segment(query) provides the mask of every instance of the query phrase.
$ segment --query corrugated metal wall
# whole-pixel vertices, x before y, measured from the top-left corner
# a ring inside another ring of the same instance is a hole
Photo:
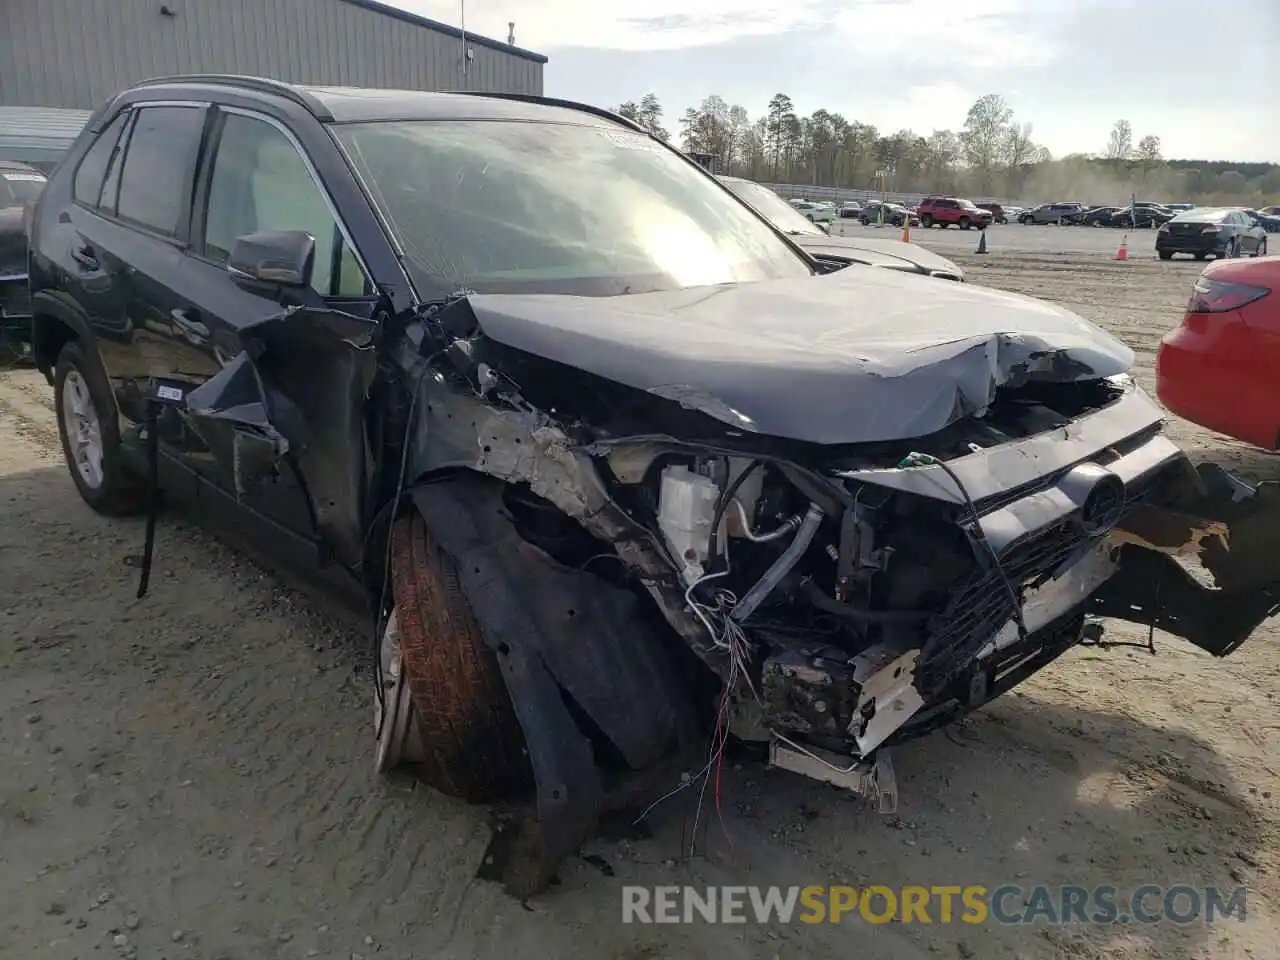
[[[144,78],[179,73],[233,73],[266,76],[292,82],[449,91],[543,93],[542,63],[476,43],[464,84],[462,40],[339,0],[131,0],[0,0],[0,104],[91,109],[118,91]],[[161,15],[162,4],[176,15]]]

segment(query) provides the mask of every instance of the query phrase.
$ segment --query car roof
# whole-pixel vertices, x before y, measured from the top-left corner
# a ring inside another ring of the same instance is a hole
[[[643,133],[639,124],[604,109],[572,101],[526,95],[490,93],[444,93],[410,90],[292,84],[261,77],[215,74],[162,77],[144,81],[123,92],[131,100],[216,97],[219,90],[263,98],[285,99],[303,107],[322,122],[335,123],[387,120],[508,120],[577,123],[586,125],[621,126]]]

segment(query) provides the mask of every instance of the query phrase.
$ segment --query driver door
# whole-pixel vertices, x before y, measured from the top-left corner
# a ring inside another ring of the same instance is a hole
[[[308,482],[303,465],[315,424],[307,422],[326,403],[322,367],[340,347],[297,327],[286,350],[259,357],[260,344],[249,343],[245,333],[256,323],[283,315],[287,306],[305,305],[315,315],[331,306],[360,317],[371,318],[376,301],[371,284],[328,195],[295,138],[273,119],[236,108],[219,108],[212,122],[206,159],[195,196],[189,254],[183,266],[183,302],[171,315],[175,335],[208,358],[211,371],[229,373],[232,365],[244,365],[247,353],[254,357],[249,377],[263,385],[270,431],[292,435],[292,442],[277,440],[283,452],[271,476],[248,483],[231,471],[239,455],[193,442],[187,451],[192,465],[244,505],[295,532],[316,537],[318,515],[327,505],[313,502],[319,482]],[[315,239],[314,256],[309,289],[284,291],[259,284],[245,283],[227,268],[237,238],[269,231],[303,231]],[[304,311],[289,323],[306,325],[314,323]],[[329,410],[335,421],[352,416],[350,410]],[[225,412],[223,425],[238,423],[232,410]]]

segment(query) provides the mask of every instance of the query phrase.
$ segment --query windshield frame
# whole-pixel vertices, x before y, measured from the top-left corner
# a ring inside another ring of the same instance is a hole
[[[345,133],[360,128],[410,126],[537,126],[596,130],[612,136],[634,136],[642,138],[654,149],[669,152],[695,177],[704,177],[734,205],[758,222],[770,235],[770,242],[780,245],[779,257],[743,261],[758,264],[796,262],[800,275],[817,276],[823,272],[819,263],[789,235],[732,191],[715,175],[664,140],[622,125],[617,128],[588,119],[578,123],[560,120],[496,119],[457,117],[388,117],[345,121],[326,124],[331,141],[335,144],[398,259],[411,291],[420,302],[430,302],[463,294],[479,292],[463,286],[451,289],[437,278],[432,278],[426,264],[416,262],[405,248],[400,227],[387,209],[386,198],[373,173],[353,153]],[[678,283],[655,288],[669,290],[759,281],[745,278],[684,286]],[[504,291],[498,293],[547,293],[573,295],[608,295],[555,290]],[[564,280],[565,285],[595,282],[606,283],[610,278],[583,277]],[[630,293],[631,282],[616,294]],[[638,293],[648,289],[648,284],[641,284]],[[546,279],[547,284],[559,281]]]

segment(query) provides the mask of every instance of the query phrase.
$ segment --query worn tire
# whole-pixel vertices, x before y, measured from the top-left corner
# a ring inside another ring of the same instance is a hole
[[[474,802],[491,802],[514,794],[532,782],[521,732],[494,653],[487,646],[461,587],[455,563],[432,538],[421,516],[413,512],[397,521],[392,532],[392,589],[401,639],[401,653],[424,752],[422,775],[440,791]]]
[[[64,346],[58,356],[53,373],[55,409],[61,443],[68,470],[80,496],[94,511],[107,516],[124,516],[139,513],[147,506],[146,484],[129,465],[122,450],[116,403],[104,371],[79,341],[72,340]],[[95,487],[88,483],[77,468],[67,427],[67,413],[65,409],[64,388],[67,378],[73,372],[78,373],[87,388],[98,421],[102,448],[102,481]]]

